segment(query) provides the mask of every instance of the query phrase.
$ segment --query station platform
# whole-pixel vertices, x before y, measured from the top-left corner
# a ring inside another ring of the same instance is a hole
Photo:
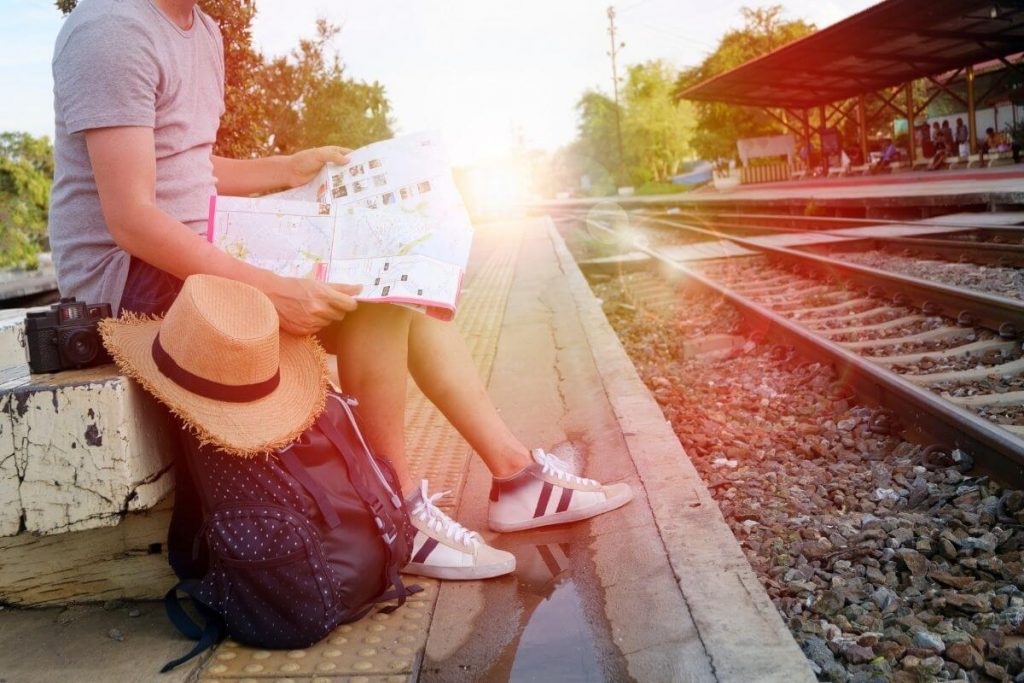
[[[406,430],[412,467],[436,490],[453,490],[446,506],[458,521],[481,531],[488,542],[517,555],[516,574],[486,581],[449,582],[415,579],[425,590],[392,615],[378,613],[341,628],[313,648],[291,651],[260,651],[226,641],[211,654],[160,677],[158,667],[191,647],[167,622],[158,603],[137,601],[30,610],[0,609],[0,680],[15,683],[85,680],[121,681],[479,681],[774,681],[794,683],[816,679],[668,423],[634,369],[550,219],[545,217],[485,224],[479,227],[457,321],[494,401],[511,428],[529,445],[546,447],[587,477],[630,483],[637,495],[627,507],[579,524],[514,534],[494,534],[485,529],[489,474],[462,439],[418,392],[411,388]]]
[[[625,209],[674,206],[720,210],[737,209],[803,213],[807,206],[812,205],[818,210],[838,209],[842,215],[860,215],[868,217],[903,217],[914,211],[921,217],[964,210],[1014,210],[1024,206],[1024,163],[983,169],[900,172],[869,176],[817,178],[740,186],[728,191],[717,191],[710,186],[678,194],[550,201],[539,204],[542,209],[567,208],[581,209],[600,202],[613,201]]]

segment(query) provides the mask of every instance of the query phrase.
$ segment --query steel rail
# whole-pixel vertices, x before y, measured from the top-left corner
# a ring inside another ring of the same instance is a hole
[[[749,250],[766,254],[802,269],[811,269],[825,276],[852,282],[868,290],[876,296],[886,296],[886,289],[891,290],[890,298],[897,304],[914,306],[930,315],[945,315],[964,325],[978,325],[998,331],[1004,338],[1013,338],[1024,333],[1024,302],[993,294],[956,287],[911,276],[882,270],[789,248],[765,245],[748,239],[724,235],[705,229],[657,218],[645,217],[647,221],[666,225],[720,239],[725,239]]]
[[[833,251],[848,251],[847,247],[861,247],[867,244],[872,248],[887,250],[899,248],[927,255],[936,256],[955,262],[1022,268],[1024,264],[1024,245],[908,237],[869,236],[865,237],[853,237],[847,240],[807,245],[801,249]]]
[[[735,306],[755,333],[790,344],[808,356],[824,357],[836,365],[837,375],[863,401],[883,406],[906,418],[931,438],[971,453],[988,469],[998,476],[1014,481],[1024,480],[1024,441],[1012,433],[959,407],[811,331],[647,246],[636,240],[631,240],[633,248],[646,254],[679,276],[721,296]],[[584,217],[587,224],[616,235],[615,231],[591,217]]]
[[[847,247],[862,246],[867,242],[880,249],[899,247],[960,262],[1017,267],[1024,267],[1024,244],[1012,244],[992,242],[980,242],[965,240],[949,240],[933,237],[870,235],[861,236],[843,235],[844,240],[803,246],[797,248],[819,251],[843,250]],[[820,234],[835,235],[827,230],[813,230],[776,226],[760,226],[715,220],[713,225],[706,229],[714,231],[721,228],[730,230],[759,231],[767,233],[802,234]],[[667,221],[684,214],[664,214]],[[1024,226],[1017,229],[1018,236],[1024,239]],[[976,232],[985,228],[967,228],[964,232]],[[651,218],[652,214],[638,214],[646,218]]]
[[[671,216],[718,217],[727,217],[760,220],[784,220],[798,222],[836,222],[867,226],[889,225],[902,226],[918,224],[942,228],[951,228],[957,231],[996,230],[1008,229],[1012,233],[1024,235],[1024,213],[1021,214],[1020,224],[987,224],[969,225],[953,222],[942,222],[941,217],[913,221],[893,219],[844,217],[838,216],[814,216],[783,214],[773,214],[707,211],[703,212],[681,209],[652,212]],[[977,216],[985,216],[985,213],[978,213]]]

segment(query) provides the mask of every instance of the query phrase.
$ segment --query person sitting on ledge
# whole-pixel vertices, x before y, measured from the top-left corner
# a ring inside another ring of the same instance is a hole
[[[1004,135],[995,132],[993,128],[990,127],[986,129],[986,135],[979,147],[979,158],[982,164],[984,164],[986,155],[993,152],[1011,151],[1014,163],[1020,163],[1021,155],[1021,145],[1015,141],[1007,142]]]
[[[890,169],[890,165],[895,159],[897,155],[897,149],[892,139],[887,139],[887,143],[879,160],[872,165],[869,170],[869,174],[877,174]]]
[[[399,305],[356,303],[357,286],[279,276],[230,256],[204,239],[210,196],[216,193],[247,196],[307,183],[327,163],[346,163],[348,149],[332,146],[261,159],[235,160],[211,154],[224,108],[224,50],[219,26],[191,0],[90,0],[71,11],[57,38],[53,57],[56,169],[49,216],[50,240],[61,294],[92,302],[109,302],[115,311],[159,316],[165,313],[190,274],[210,274],[244,282],[265,293],[276,308],[283,333],[300,336],[315,334],[337,359],[341,387],[360,402],[364,431],[373,450],[393,462],[418,531],[412,572],[439,578],[485,578],[513,571],[515,556],[486,545],[479,534],[465,529],[434,505],[438,497],[414,480],[405,456],[404,427],[408,374],[481,456],[494,478],[488,523],[495,531],[512,531],[582,520],[622,506],[633,497],[628,484],[605,485],[572,473],[565,463],[541,449],[528,449],[505,425],[491,401],[455,325],[438,321]]]
[[[940,128],[936,121],[935,125],[937,132],[935,136],[935,150],[927,169],[931,171],[938,170],[942,167],[948,157],[954,150],[954,144],[952,132],[947,122],[943,120],[943,124]]]

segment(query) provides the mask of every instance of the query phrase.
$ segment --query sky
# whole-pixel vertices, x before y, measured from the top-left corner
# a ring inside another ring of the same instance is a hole
[[[479,163],[501,158],[521,140],[528,148],[553,149],[572,141],[576,132],[575,102],[588,87],[611,91],[607,3],[590,0],[390,0],[257,0],[258,13],[253,28],[255,44],[268,55],[286,54],[303,37],[313,36],[316,18],[323,17],[343,28],[334,43],[350,77],[383,83],[392,104],[397,133],[440,128],[455,164]],[[677,68],[699,63],[725,31],[742,25],[740,7],[782,3],[787,19],[804,19],[823,27],[874,4],[875,0],[622,0],[616,7],[621,66],[662,57]],[[38,135],[53,135],[51,52],[63,18],[50,0],[0,0],[0,107],[0,130],[23,130]]]

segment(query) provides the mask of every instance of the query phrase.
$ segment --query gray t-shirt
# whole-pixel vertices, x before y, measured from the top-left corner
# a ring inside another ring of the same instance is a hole
[[[151,127],[154,131],[156,164],[156,205],[197,232],[205,231],[210,196],[215,192],[211,153],[223,109],[224,73],[222,36],[215,22],[197,8],[193,10],[193,24],[189,30],[181,29],[148,0],[83,0],[67,18],[57,38],[53,59],[55,127],[55,174],[49,216],[50,241],[61,294],[94,303],[110,303],[117,312],[128,273],[130,256],[114,243],[103,216],[83,131],[99,128],[123,126]]]

